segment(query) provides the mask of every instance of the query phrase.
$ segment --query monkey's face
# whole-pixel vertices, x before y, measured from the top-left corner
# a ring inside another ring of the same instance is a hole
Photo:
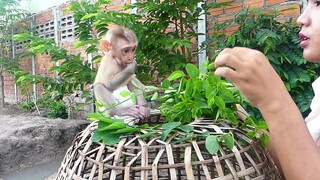
[[[137,46],[136,43],[130,43],[124,40],[120,40],[114,45],[112,51],[113,56],[118,59],[121,60],[122,64],[125,65],[129,64],[133,62],[136,49]]]

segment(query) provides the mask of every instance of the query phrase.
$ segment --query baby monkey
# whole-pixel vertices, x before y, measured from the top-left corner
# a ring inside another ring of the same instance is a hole
[[[117,26],[107,31],[105,39],[100,40],[100,48],[105,54],[101,61],[95,80],[93,89],[96,100],[106,103],[109,115],[113,116],[117,115],[122,116],[130,116],[142,120],[148,118],[150,114],[150,110],[144,97],[143,94],[144,85],[136,78],[134,74],[137,66],[137,63],[134,58],[135,52],[138,45],[138,41],[135,33],[130,30],[119,26]],[[129,97],[121,97],[120,93],[126,90],[135,93],[137,100],[135,104]],[[138,88],[134,86],[140,86]]]

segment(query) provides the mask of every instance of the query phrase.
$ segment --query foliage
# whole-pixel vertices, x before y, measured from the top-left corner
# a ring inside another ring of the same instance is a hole
[[[1,0],[0,3],[0,108],[4,107],[3,76],[3,72],[6,71],[13,71],[13,70],[18,68],[17,60],[15,58],[11,57],[10,51],[12,43],[12,39],[13,27],[17,28],[20,26],[25,26],[25,24],[19,21],[27,17],[28,13],[25,11],[17,8],[18,4],[19,5],[18,1],[14,0]]]
[[[67,110],[67,108],[63,101],[59,100],[54,100],[50,98],[46,97],[43,98],[38,100],[38,102],[37,102],[41,108],[43,112],[43,116],[50,118],[61,118],[66,119],[68,116],[66,108]]]
[[[24,33],[26,34],[19,34],[14,36],[15,40],[23,40],[30,39],[29,47],[30,46],[29,52],[36,54],[36,53],[43,54],[50,54],[50,60],[54,62],[60,61],[60,66],[53,66],[48,70],[51,72],[56,73],[58,78],[46,77],[39,75],[33,75],[28,72],[17,71],[13,73],[15,74],[17,84],[21,87],[32,84],[37,84],[41,83],[44,87],[43,96],[49,96],[54,97],[54,100],[58,101],[62,100],[63,96],[69,95],[78,90],[82,91],[82,97],[88,97],[90,92],[87,87],[91,85],[95,76],[95,72],[91,68],[92,64],[88,61],[83,61],[80,56],[80,52],[76,55],[69,54],[67,50],[59,47],[53,41],[48,39],[44,39],[34,36]],[[86,98],[90,101],[92,99]]]
[[[35,103],[32,101],[26,101],[19,103],[19,106],[17,106],[21,109],[28,110],[28,111],[32,111],[35,107]]]
[[[202,0],[181,1],[171,0],[160,1],[150,0],[145,0],[125,7],[125,11],[136,9],[140,11],[136,14],[130,14],[121,12],[109,11],[90,12],[86,11],[88,5],[84,2],[81,3],[73,2],[70,10],[77,12],[79,8],[83,8],[83,13],[81,14],[81,18],[84,22],[88,20],[93,21],[98,35],[103,35],[107,29],[107,25],[116,24],[127,27],[134,31],[137,35],[139,40],[139,47],[136,54],[136,59],[139,65],[137,71],[138,78],[144,82],[150,84],[159,82],[155,82],[154,75],[155,73],[161,79],[168,76],[174,70],[183,68],[187,62],[191,62],[192,59],[197,56],[197,52],[192,52],[191,40],[197,38],[196,24],[203,9],[205,13],[209,9],[223,6],[229,3],[213,3],[203,4],[202,7],[198,7],[198,3]]]
[[[187,64],[186,68],[187,74],[185,74],[179,70],[172,73],[167,79],[167,81],[163,81],[162,86],[165,89],[164,96],[159,98],[163,104],[159,108],[167,121],[178,121],[184,123],[190,123],[194,118],[211,117],[216,121],[219,119],[227,119],[231,121],[231,123],[237,123],[237,117],[235,113],[237,109],[235,104],[242,101],[239,93],[233,89],[234,87],[219,78],[210,70],[213,68],[214,64],[212,63],[206,67],[207,73],[200,73],[199,69],[194,64]]]
[[[214,30],[218,31],[231,24],[235,24],[239,25],[238,30],[233,34],[227,37],[227,36],[218,35],[213,37],[214,43],[210,44],[215,48],[222,49],[222,48],[240,46],[253,48],[259,50],[265,54],[276,71],[280,76],[284,82],[288,90],[300,109],[304,114],[308,114],[308,110],[313,94],[310,82],[314,81],[317,76],[316,72],[320,70],[318,64],[308,63],[303,57],[301,48],[299,46],[300,39],[298,36],[299,27],[288,22],[278,22],[277,18],[281,12],[275,11],[271,11],[267,13],[263,13],[257,10],[254,9],[250,10],[244,10],[238,13],[235,19],[216,26]]]
[[[164,118],[162,124],[150,125],[146,124],[129,126],[121,119],[115,119],[99,113],[91,113],[87,116],[92,120],[99,120],[98,127],[93,136],[93,141],[97,142],[102,141],[109,146],[120,142],[120,136],[135,133],[142,133],[140,138],[151,138],[160,134],[163,141],[172,140],[171,143],[183,143],[198,139],[206,139],[206,147],[208,151],[213,154],[217,153],[219,146],[226,147],[232,149],[234,145],[234,140],[232,132],[219,135],[209,135],[209,131],[200,134],[193,131],[194,127],[188,124],[199,118],[207,117],[216,122],[227,122],[235,127],[239,127],[236,104],[241,104],[243,101],[238,91],[228,82],[214,75],[212,71],[213,63],[203,65],[203,69],[208,70],[203,74],[195,65],[188,63],[185,70],[187,74],[180,70],[172,72],[170,76],[162,82],[162,87],[156,90],[155,94],[160,93],[164,96],[153,96],[163,103],[159,108]],[[252,138],[260,138],[263,145],[267,145],[268,139],[265,135],[259,135],[259,130],[268,129],[264,121],[258,121],[250,116],[240,128],[246,129],[249,125],[251,128],[247,135]],[[173,139],[178,134],[184,134],[183,138]]]

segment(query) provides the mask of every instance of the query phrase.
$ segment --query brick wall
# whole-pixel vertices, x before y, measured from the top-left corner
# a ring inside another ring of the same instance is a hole
[[[75,36],[75,28],[72,15],[62,10],[70,5],[67,3],[56,7],[46,10],[35,15],[33,24],[36,29],[36,32],[38,36],[45,38],[55,39],[55,32],[57,32],[57,41],[58,45],[66,49],[73,54],[82,53],[82,58],[87,61],[87,56],[83,53],[85,48],[75,49],[73,45],[76,40]],[[234,14],[240,11],[241,9],[246,7],[251,8],[261,8],[262,10],[269,9],[275,9],[282,10],[291,7],[297,8],[296,9],[284,12],[281,16],[280,21],[295,21],[301,12],[302,7],[302,2],[297,0],[236,0],[227,2],[231,2],[231,6],[210,10],[209,15],[207,18],[207,28],[208,34],[212,33],[212,27],[217,23],[223,22],[223,21],[234,18]],[[16,93],[13,78],[10,74],[4,74],[4,79],[5,101],[6,102],[14,103],[18,101],[22,101],[26,98],[20,95],[19,90]],[[56,75],[47,71],[48,69],[56,64],[50,62],[49,55],[36,55],[35,58],[36,74],[46,76],[54,77]],[[115,10],[122,11],[123,3],[130,3],[130,1],[117,0],[113,0],[111,4],[105,7],[108,10]],[[21,65],[22,69],[32,72],[31,63],[32,57],[27,57],[21,61]],[[237,26],[230,26],[221,33],[231,34],[237,30]],[[23,51],[22,44],[28,42],[20,42],[15,47],[17,51],[22,49]],[[42,89],[41,85],[36,87],[37,92],[37,96],[40,96]],[[225,2],[228,0],[216,0],[219,2]],[[55,23],[59,23],[57,25],[57,31],[55,28]],[[209,4],[213,0],[208,0]],[[55,16],[58,21],[55,21]],[[17,49],[18,45],[20,49]]]

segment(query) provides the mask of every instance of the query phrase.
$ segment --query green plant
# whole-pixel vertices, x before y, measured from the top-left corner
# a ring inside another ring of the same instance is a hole
[[[268,129],[264,121],[256,121],[256,119],[249,117],[241,127],[238,120],[236,104],[242,104],[243,100],[238,91],[228,82],[214,75],[212,71],[213,63],[207,63],[202,66],[207,70],[204,74],[193,64],[186,64],[186,70],[187,74],[179,70],[174,72],[166,79],[162,82],[162,86],[155,94],[161,92],[162,96],[152,96],[163,103],[159,108],[164,119],[162,124],[152,125],[147,124],[130,126],[120,119],[116,119],[97,113],[91,113],[87,116],[92,120],[99,120],[98,128],[93,135],[93,141],[97,142],[102,141],[108,145],[112,145],[118,143],[122,135],[127,135],[144,131],[149,132],[140,136],[140,138],[150,138],[161,133],[161,140],[165,141],[173,138],[177,133],[184,134],[184,138],[171,141],[174,143],[182,143],[200,138],[206,140],[206,148],[210,153],[215,154],[218,150],[220,146],[226,147],[232,149],[234,141],[232,132],[219,135],[209,135],[209,132],[200,133],[193,133],[193,127],[188,124],[199,118],[208,117],[215,122],[224,122],[228,123],[232,126],[244,129],[249,125],[252,129],[248,132],[248,136],[261,139],[264,147],[269,139],[264,135],[260,135],[258,132],[263,129]]]
[[[42,54],[49,53],[51,61],[55,62],[59,61],[61,65],[57,66],[52,66],[48,71],[57,74],[57,78],[51,77],[43,77],[40,75],[33,75],[29,72],[24,71],[20,70],[13,72],[15,79],[19,88],[26,91],[21,92],[30,94],[28,91],[30,86],[33,84],[43,84],[44,89],[43,96],[50,96],[53,100],[58,102],[62,101],[63,97],[68,96],[78,90],[82,91],[81,96],[88,101],[84,103],[78,103],[75,107],[81,108],[85,103],[91,102],[93,98],[90,98],[90,89],[88,88],[93,82],[96,72],[91,68],[92,64],[91,62],[82,60],[79,53],[75,55],[69,54],[67,50],[59,47],[51,40],[44,39],[37,37],[31,35],[26,33],[14,35],[15,40],[23,40],[30,39],[28,56],[30,53],[35,54],[37,53]],[[62,112],[62,114],[58,116],[64,116]]]
[[[3,72],[12,72],[16,69],[18,68],[18,59],[16,59],[11,55],[10,51],[10,47],[13,43],[12,36],[13,29],[16,28],[16,29],[21,26],[25,26],[25,24],[21,20],[27,17],[28,13],[22,9],[18,9],[17,6],[19,5],[19,1],[13,0],[1,0],[0,3],[0,108],[4,108],[4,95],[3,80]]]
[[[68,117],[67,108],[63,101],[58,100],[58,101],[55,100],[50,97],[45,97],[41,99],[40,99],[37,101],[43,112],[43,116],[51,118],[61,118],[65,119]]]
[[[212,63],[206,66],[206,63],[204,66],[208,72],[206,73],[200,73],[199,69],[194,64],[186,64],[186,70],[187,74],[179,70],[172,73],[167,79],[162,82],[162,88],[165,88],[164,96],[158,99],[163,103],[159,108],[167,121],[178,121],[184,123],[189,123],[196,118],[206,117],[206,116],[214,118],[215,121],[219,119],[228,119],[232,123],[237,123],[237,118],[235,112],[237,111],[236,104],[242,102],[240,94],[230,84],[216,76],[214,74],[211,70],[215,64]]]
[[[180,1],[172,0],[158,1],[154,0],[148,0],[144,1],[140,1],[132,5],[125,6],[125,10],[131,10],[135,8],[139,10],[137,14],[132,14],[110,11],[89,11],[89,5],[85,2],[73,2],[69,10],[76,12],[81,12],[79,18],[82,22],[91,21],[96,28],[98,35],[102,35],[106,32],[108,24],[116,24],[127,27],[134,31],[137,35],[139,40],[139,47],[136,54],[136,59],[139,65],[136,72],[139,79],[144,82],[150,84],[160,83],[163,78],[168,76],[172,72],[177,69],[184,69],[185,64],[190,62],[197,56],[198,52],[192,52],[192,39],[196,39],[199,34],[195,26],[203,10],[206,14],[210,8],[215,8],[224,6],[230,3],[204,3],[201,8],[197,4],[203,1],[199,0]],[[98,1],[102,5],[110,1]],[[84,32],[91,28],[87,27],[82,31]],[[153,76],[157,73],[157,77]]]
[[[298,35],[299,28],[298,26],[288,22],[278,22],[277,19],[281,12],[276,11],[272,11],[265,13],[255,9],[245,10],[238,13],[234,19],[223,24],[216,25],[214,29],[218,31],[232,24],[240,25],[239,26],[238,30],[233,34],[229,36],[225,36],[220,34],[212,37],[213,42],[209,45],[217,49],[221,49],[227,47],[231,47],[240,46],[253,48],[262,52],[266,55],[270,62],[282,79],[291,95],[304,115],[308,114],[310,102],[313,96],[313,92],[310,83],[317,78],[317,73],[320,69],[318,64],[309,63],[303,58],[301,49],[299,46],[300,39]],[[255,118],[259,115],[253,108],[250,113],[255,113]]]
[[[21,109],[28,110],[28,111],[32,111],[35,107],[35,103],[32,101],[26,101],[19,103],[19,106],[17,106]]]

